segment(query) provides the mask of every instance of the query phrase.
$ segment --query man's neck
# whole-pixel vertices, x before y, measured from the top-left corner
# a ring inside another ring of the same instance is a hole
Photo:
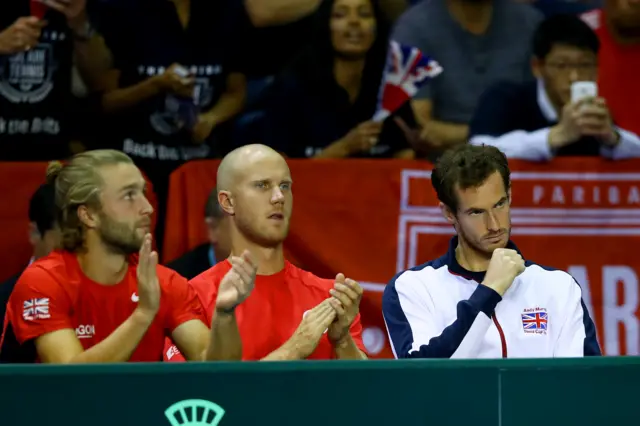
[[[464,0],[448,0],[447,5],[450,13],[454,20],[458,22],[463,28],[473,34],[480,35],[486,33],[490,25],[493,11],[493,1],[489,0],[472,2]]]
[[[115,285],[121,282],[127,272],[128,266],[128,262],[125,255],[121,254],[116,254],[110,251],[101,242],[91,242],[87,241],[87,250],[82,252],[78,253],[77,258],[83,273],[91,280],[100,284],[107,285]]]
[[[456,259],[459,265],[467,271],[476,272],[483,272],[487,270],[491,258],[485,254],[478,251],[459,238],[455,253]]]
[[[360,92],[363,72],[364,72],[365,63],[365,59],[354,59],[336,58],[334,64],[334,74],[337,84],[347,91],[348,94],[352,103],[356,100]]]
[[[282,244],[272,248],[267,248],[247,240],[244,237],[240,236],[233,242],[230,256],[241,256],[244,251],[247,250],[251,253],[258,264],[258,275],[273,275],[283,270],[285,263],[283,248]]]

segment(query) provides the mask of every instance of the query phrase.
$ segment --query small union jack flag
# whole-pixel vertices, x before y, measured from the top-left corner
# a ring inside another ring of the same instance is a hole
[[[47,319],[50,317],[49,310],[49,298],[34,298],[23,302],[23,319],[29,321],[36,319]]]
[[[533,313],[525,313],[521,314],[523,326],[524,330],[547,330],[548,316],[547,312],[537,312]]]
[[[382,121],[399,109],[403,104],[412,98],[427,81],[439,75],[444,69],[433,59],[425,55],[417,48],[400,44],[395,41],[390,41],[387,62],[379,95],[377,112],[374,116],[373,121]]]

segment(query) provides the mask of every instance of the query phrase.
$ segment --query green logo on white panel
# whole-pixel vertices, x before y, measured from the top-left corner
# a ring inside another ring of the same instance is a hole
[[[165,410],[165,415],[172,426],[217,426],[223,418],[225,411],[222,407],[210,401],[199,399],[189,399],[175,403]]]

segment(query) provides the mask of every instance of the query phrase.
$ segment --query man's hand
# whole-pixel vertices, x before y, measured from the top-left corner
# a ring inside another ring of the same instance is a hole
[[[152,239],[151,234],[145,235],[143,243],[139,252],[139,258],[136,271],[138,286],[138,309],[150,317],[155,317],[159,309],[160,305],[161,291],[157,274],[158,256],[157,252],[152,251]]]
[[[578,123],[582,135],[596,137],[608,145],[615,145],[619,137],[614,127],[610,112],[604,98],[594,98],[583,104],[579,111]]]
[[[243,302],[250,294],[254,287],[257,270],[257,263],[246,249],[240,257],[233,256],[230,260],[232,267],[221,280],[216,301],[216,312],[227,313]]]
[[[47,25],[46,21],[42,21],[35,17],[20,17],[13,24],[0,33],[0,54],[7,55],[29,50],[37,44],[41,34],[42,29]]]
[[[499,294],[503,296],[510,287],[517,276],[525,270],[524,260],[517,251],[510,249],[495,249],[493,253],[489,266],[482,284],[494,290]]]
[[[328,332],[328,336],[331,342],[338,345],[345,337],[349,336],[350,327],[355,319],[359,312],[359,305],[362,297],[363,291],[357,282],[351,279],[345,279],[344,275],[340,273],[336,276],[334,288],[330,290],[330,294],[335,299],[331,302],[336,312],[336,318],[329,328]]]
[[[584,136],[588,136],[595,137],[602,140],[605,144],[612,145],[616,143],[618,139],[618,135],[614,128],[608,108],[603,98],[589,98],[574,103],[570,103],[565,106],[562,111],[559,123],[551,129],[549,136],[549,144],[552,149],[558,149],[575,142]]]
[[[168,92],[187,98],[193,98],[193,92],[195,80],[186,70],[186,68],[178,64],[172,64],[163,74],[152,77],[157,83],[161,91]]]
[[[336,311],[335,306],[336,302],[332,297],[324,301],[314,308],[304,314],[303,319],[291,338],[284,345],[295,354],[295,359],[304,359],[311,355],[315,350],[322,336],[336,317]]]
[[[382,130],[383,122],[366,121],[358,125],[349,132],[342,140],[343,143],[349,155],[368,151],[378,143],[379,136]]]

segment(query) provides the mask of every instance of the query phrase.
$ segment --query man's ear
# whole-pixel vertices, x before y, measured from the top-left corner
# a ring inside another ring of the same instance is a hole
[[[29,240],[30,244],[33,246],[42,238],[35,222],[30,222],[28,226]]]
[[[77,214],[80,221],[83,225],[90,229],[94,229],[98,227],[100,223],[99,214],[98,216],[97,212],[90,208],[85,205],[80,205],[77,210]]]
[[[530,62],[531,66],[531,70],[534,77],[538,79],[542,78],[542,69],[544,65],[542,60],[539,59],[534,56],[535,57],[532,57]]]
[[[230,191],[218,191],[218,202],[223,211],[228,215],[233,216],[235,212],[234,211],[234,201],[232,195]]]
[[[443,216],[451,226],[455,224],[456,218],[454,212],[447,206],[444,203],[440,202],[439,205],[440,208]]]

